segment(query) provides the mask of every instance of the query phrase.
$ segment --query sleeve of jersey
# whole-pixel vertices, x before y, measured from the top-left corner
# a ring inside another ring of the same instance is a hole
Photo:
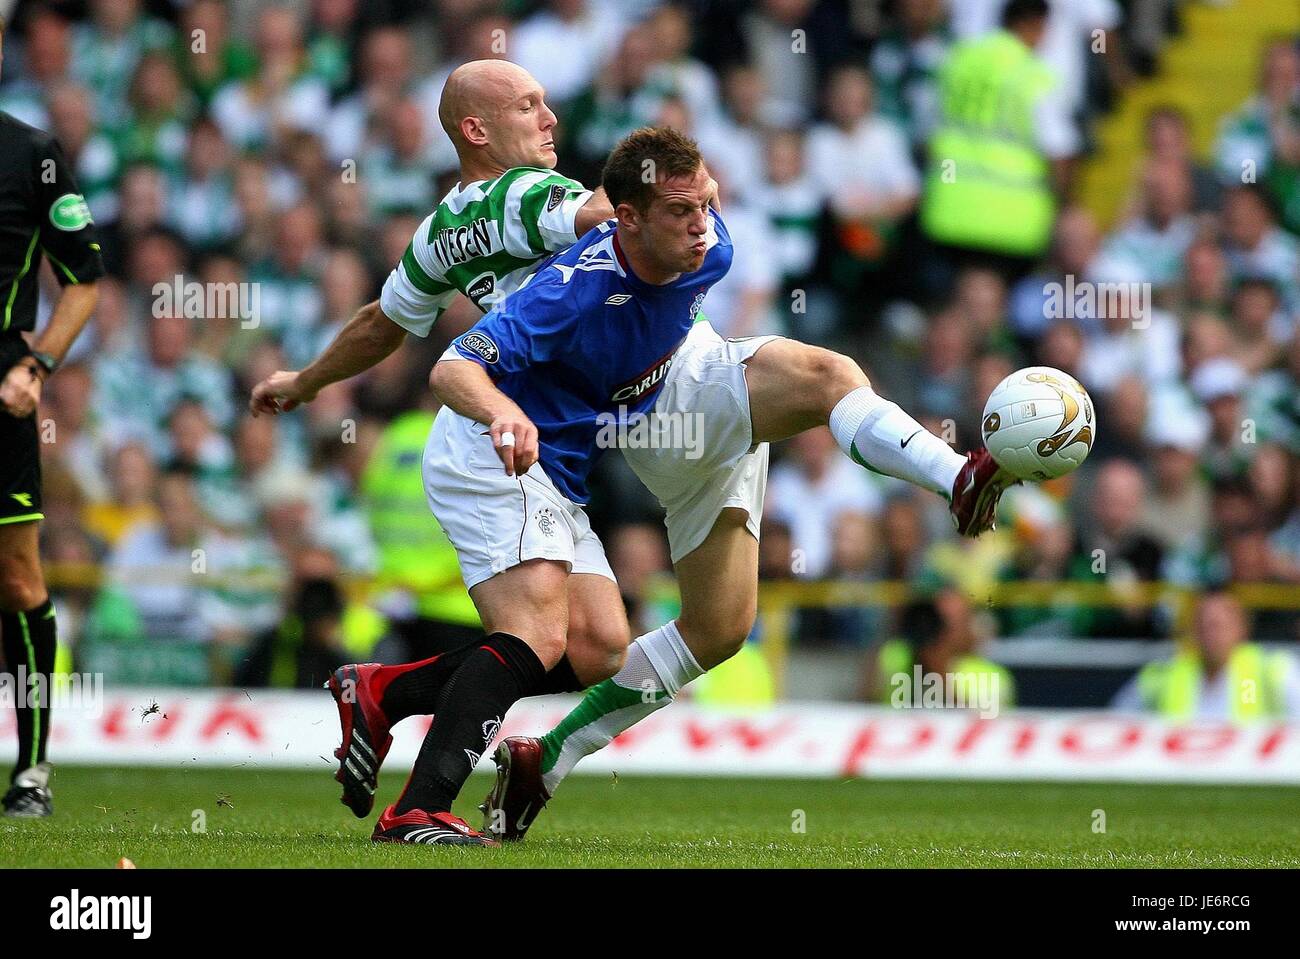
[[[389,319],[409,332],[421,337],[426,337],[440,314],[454,298],[458,290],[441,278],[422,238],[427,235],[430,219],[426,219],[416,233],[400,261],[387,278],[380,296],[380,308]]]
[[[578,212],[593,194],[576,181],[548,171],[530,170],[519,175],[509,185],[506,192],[503,219],[503,240],[507,250],[515,256],[536,256],[564,249],[576,242],[575,223]]]
[[[88,206],[76,183],[67,160],[57,142],[51,137],[40,143],[37,150],[36,193],[40,230],[40,246],[51,263],[59,283],[66,286],[94,281],[105,274],[97,235]]]
[[[704,263],[696,275],[699,280],[711,284],[721,279],[729,271],[733,257],[733,249],[731,237],[721,216],[717,211],[710,211],[708,228],[705,235],[705,240],[708,246]]]
[[[573,340],[581,313],[564,284],[530,284],[496,307],[467,332],[453,340],[443,358],[460,358],[478,363],[495,379],[557,358]]]

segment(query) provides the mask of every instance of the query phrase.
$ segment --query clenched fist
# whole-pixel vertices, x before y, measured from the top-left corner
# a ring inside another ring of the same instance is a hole
[[[253,387],[249,405],[251,413],[255,416],[265,413],[273,415],[290,411],[303,403],[311,402],[317,393],[304,390],[299,383],[299,373],[295,371],[277,371]]]

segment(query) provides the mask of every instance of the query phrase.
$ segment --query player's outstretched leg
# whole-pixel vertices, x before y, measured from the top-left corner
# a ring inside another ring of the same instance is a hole
[[[776,441],[817,426],[828,426],[843,451],[858,464],[873,471],[899,478],[942,495],[948,500],[955,525],[962,535],[976,536],[991,527],[999,496],[1015,479],[998,468],[984,448],[961,456],[897,405],[875,393],[857,362],[841,354],[784,338],[765,344],[745,363],[755,441]]]

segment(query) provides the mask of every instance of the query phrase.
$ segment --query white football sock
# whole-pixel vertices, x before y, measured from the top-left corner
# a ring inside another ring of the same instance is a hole
[[[880,397],[867,385],[852,391],[842,398],[831,412],[829,426],[841,449],[855,461],[874,471],[902,479],[950,498],[956,478],[966,460],[938,437],[928,431],[896,404]]]
[[[602,748],[622,732],[669,703],[683,686],[704,672],[681,637],[674,621],[638,638],[630,645],[625,665],[618,673],[588,690],[582,701],[543,740],[543,782],[551,795],[581,758]]]

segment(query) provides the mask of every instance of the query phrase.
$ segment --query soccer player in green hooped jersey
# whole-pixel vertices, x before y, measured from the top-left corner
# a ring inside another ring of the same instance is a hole
[[[519,286],[539,262],[614,214],[602,191],[588,191],[579,183],[554,172],[556,117],[545,104],[543,89],[527,71],[504,60],[480,60],[461,65],[448,78],[439,105],[439,119],[457,149],[462,179],[418,228],[401,261],[390,274],[379,299],[362,307],[320,357],[301,371],[278,371],[254,387],[250,402],[252,414],[278,414],[312,400],[322,388],[369,369],[396,350],[410,332],[424,337],[459,291],[485,312]],[[612,675],[621,664],[630,637],[626,626],[598,613],[621,601],[614,582],[592,573],[572,577],[567,655],[547,676],[548,692],[579,691]],[[369,811],[377,771],[386,744],[360,768],[348,754],[351,726],[346,727],[340,754],[344,799],[360,817]],[[419,705],[421,689],[404,689],[395,681],[392,694],[423,714],[434,713],[433,703]]]

